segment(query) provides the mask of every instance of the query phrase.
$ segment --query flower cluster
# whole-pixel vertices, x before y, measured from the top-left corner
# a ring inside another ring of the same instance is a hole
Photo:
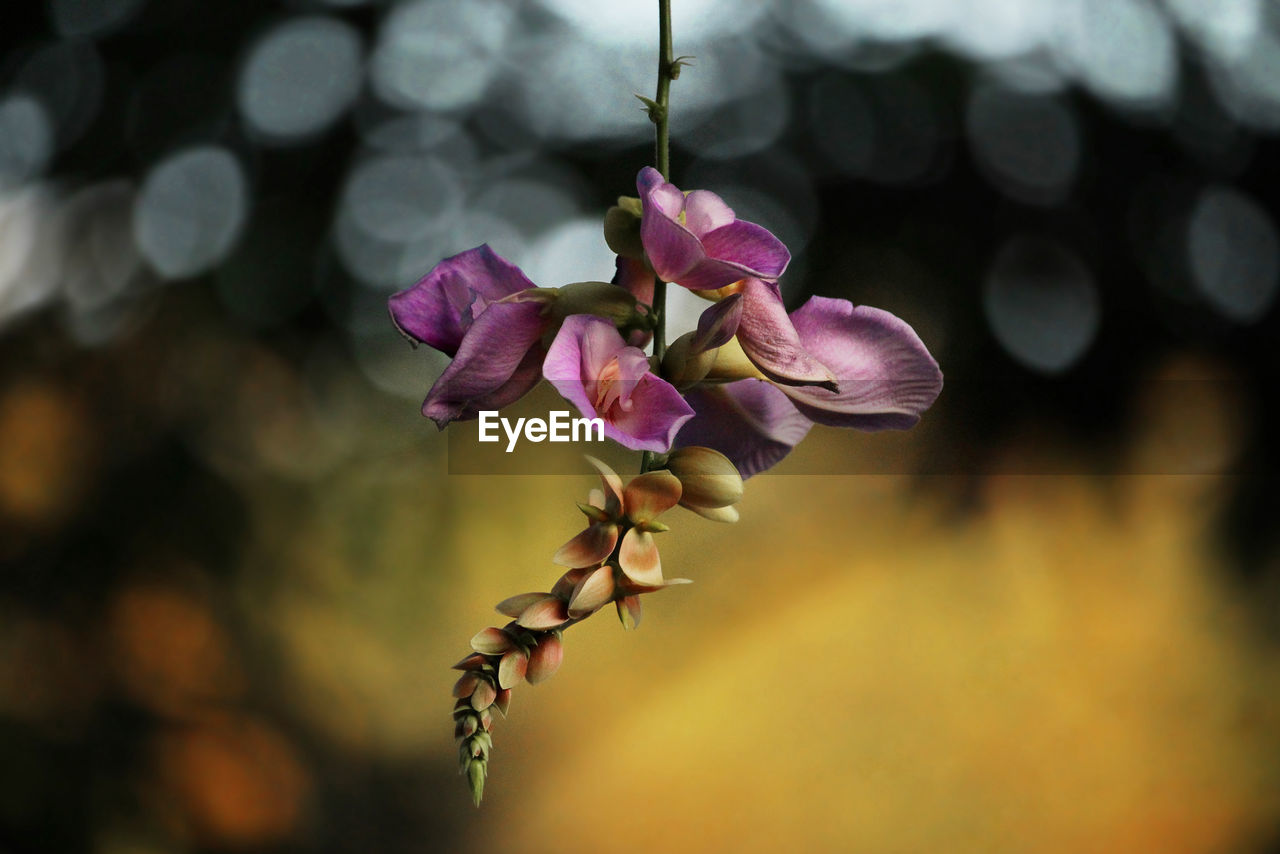
[[[460,772],[466,776],[478,805],[487,775],[493,707],[506,716],[513,688],[523,680],[535,685],[556,673],[563,659],[562,631],[613,602],[624,628],[636,628],[641,618],[640,596],[690,581],[663,577],[660,557],[653,535],[669,529],[658,517],[678,503],[701,512],[730,509],[742,495],[742,481],[726,458],[709,449],[698,448],[672,454],[673,469],[643,473],[626,483],[603,462],[587,456],[600,475],[601,488],[592,490],[586,503],[578,505],[588,520],[588,527],[564,544],[553,556],[553,562],[568,569],[548,592],[532,592],[511,597],[496,605],[496,611],[513,619],[505,627],[488,627],[471,638],[472,652],[453,667],[464,672],[454,685],[455,738],[460,740]]]
[[[778,284],[791,259],[787,248],[764,227],[740,220],[714,192],[682,192],[650,167],[637,176],[638,198],[623,198],[605,217],[605,239],[618,257],[613,281],[539,287],[484,245],[442,261],[416,284],[390,298],[391,316],[403,334],[452,356],[452,361],[428,393],[422,411],[440,426],[512,403],[545,378],[586,417],[602,419],[605,434],[629,449],[647,451],[642,472],[627,483],[597,459],[589,458],[602,483],[580,507],[589,524],[555,553],[553,562],[567,569],[550,591],[517,595],[496,606],[512,622],[477,633],[454,689],[455,736],[460,740],[461,766],[478,805],[487,778],[493,707],[506,715],[513,688],[522,681],[537,683],[557,672],[563,657],[561,632],[612,602],[627,629],[641,621],[640,596],[686,581],[664,577],[655,535],[669,529],[658,517],[677,504],[714,521],[735,522],[744,479],[775,465],[818,423],[867,430],[911,427],[941,392],[939,367],[909,325],[885,311],[818,296],[787,313]],[[663,347],[662,295],[667,282],[684,287],[711,301],[695,329]],[[644,350],[656,338],[653,357]]]
[[[911,427],[939,394],[943,380],[937,364],[909,325],[885,311],[818,296],[788,314],[777,282],[791,261],[787,248],[764,227],[738,219],[719,196],[703,189],[684,193],[649,167],[637,176],[638,198],[623,198],[606,218],[606,238],[618,256],[613,282],[579,282],[556,288],[537,287],[517,268],[484,245],[442,261],[414,286],[391,297],[390,310],[397,327],[412,340],[431,346],[454,358],[427,395],[422,411],[440,426],[512,403],[545,378],[586,417],[603,419],[606,435],[629,449],[665,453],[673,447],[701,446],[719,450],[745,478],[777,464],[815,423],[869,430]],[[643,350],[659,317],[652,307],[655,280],[678,284],[712,301],[695,330],[677,339],[657,366]]]

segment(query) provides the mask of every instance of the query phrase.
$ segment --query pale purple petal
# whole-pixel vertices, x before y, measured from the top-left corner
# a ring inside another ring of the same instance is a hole
[[[584,417],[593,418],[598,416],[594,404],[595,394],[588,391],[588,383],[594,388],[598,371],[611,355],[593,354],[584,359],[584,343],[588,348],[595,349],[589,342],[588,335],[601,336],[596,327],[606,328],[617,334],[612,325],[602,319],[584,315],[572,315],[565,320],[548,350],[543,366],[543,375],[563,397],[575,406]],[[599,367],[588,371],[588,357],[591,364],[599,363]],[[618,335],[618,350],[624,345]]]
[[[804,346],[832,370],[840,387],[837,393],[817,388],[783,388],[801,412],[818,423],[869,430],[904,429],[913,426],[941,392],[943,381],[941,371],[923,343],[907,323],[885,311],[865,306],[854,307],[849,301],[815,296],[790,316]]]
[[[759,225],[735,220],[731,209],[716,195],[707,191],[694,191],[686,199],[674,185],[664,181],[656,170],[646,166],[636,179],[642,205],[641,239],[648,260],[659,278],[696,290],[720,288],[747,277],[775,279],[784,271],[790,259],[789,252],[775,236]],[[679,220],[683,211],[685,222]]]
[[[777,387],[760,380],[748,379],[720,386],[700,385],[686,394],[696,413],[675,438],[677,447],[698,446],[709,447],[722,453],[731,460],[744,479],[772,467],[806,436],[812,424]]]
[[[722,346],[732,339],[739,327],[743,305],[743,297],[741,293],[731,295],[707,308],[699,318],[697,333],[693,340],[691,350],[696,353]]]
[[[736,218],[732,209],[715,193],[705,190],[696,190],[689,193],[684,200],[685,226],[697,237],[704,238],[707,233],[720,227],[734,222]]]
[[[837,379],[831,369],[807,350],[786,311],[778,285],[756,279],[748,279],[743,282],[741,316],[737,331],[738,340],[748,358],[768,378],[784,385],[819,385],[835,390]]]
[[[536,381],[536,373],[528,383],[529,353],[539,341],[544,329],[543,304],[534,301],[516,300],[493,302],[468,329],[454,359],[430,390],[423,407],[423,414],[433,419],[441,428],[451,421],[473,417],[479,408],[496,408],[494,402],[508,403],[528,390]]]
[[[703,247],[709,257],[733,262],[750,271],[751,276],[772,281],[782,275],[790,261],[790,253],[782,242],[765,228],[754,223],[738,220],[720,227],[702,236]]]
[[[515,265],[495,254],[486,244],[443,260],[414,285],[393,295],[388,302],[393,322],[406,335],[452,356],[456,353],[469,326],[488,305],[520,290],[535,287]]]

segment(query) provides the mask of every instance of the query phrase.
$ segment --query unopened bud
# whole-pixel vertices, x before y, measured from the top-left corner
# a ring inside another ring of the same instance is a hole
[[[614,253],[623,257],[638,260],[643,259],[644,253],[640,232],[641,221],[640,200],[636,198],[621,197],[618,204],[610,208],[605,215],[603,229],[606,242]]]
[[[563,659],[563,647],[562,642],[555,634],[549,634],[542,638],[536,647],[531,651],[528,667],[526,673],[526,679],[531,684],[536,684],[550,678],[558,671]]]
[[[679,449],[671,453],[667,462],[667,469],[680,480],[682,487],[680,505],[692,508],[714,509],[728,507],[738,502],[743,497],[743,484],[741,476],[731,461],[721,453],[708,447],[692,446]]]
[[[661,375],[680,390],[686,389],[703,380],[716,362],[716,350],[694,352],[693,341],[697,333],[690,332],[677,337],[668,347],[661,363]]]
[[[478,807],[482,801],[487,769],[487,761],[471,760],[467,766],[467,775],[474,803]]]
[[[637,314],[635,297],[626,289],[606,282],[590,281],[566,284],[558,289],[558,295],[553,307],[554,316],[561,320],[571,315],[584,314],[602,317],[612,321],[619,326],[642,322]]]

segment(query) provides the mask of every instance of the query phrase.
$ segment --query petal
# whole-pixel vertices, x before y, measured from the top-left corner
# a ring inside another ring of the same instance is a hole
[[[488,661],[487,657],[480,653],[473,652],[465,657],[453,666],[453,669],[468,671],[473,670],[480,670]]]
[[[743,284],[742,297],[742,312],[736,335],[743,350],[752,363],[771,380],[786,385],[821,385],[835,390],[836,379],[828,368],[807,352],[791,319],[786,312],[778,285],[748,278]]]
[[[580,582],[568,605],[568,612],[571,617],[580,617],[585,616],[597,610],[612,599],[615,587],[613,567],[606,565],[600,567]]]
[[[515,299],[491,304],[469,328],[454,359],[430,390],[422,410],[441,427],[458,418],[473,417],[478,410],[477,402],[521,394],[537,382],[536,375],[529,375],[530,353],[544,331],[543,304],[536,301]],[[514,378],[517,388],[510,386]]]
[[[456,681],[451,695],[456,698],[463,699],[470,697],[481,681],[481,677],[475,672],[466,672]]]
[[[514,619],[530,606],[547,598],[552,598],[550,593],[524,593],[506,599],[496,605],[496,610],[503,615]]]
[[[560,639],[553,634],[549,634],[540,640],[537,646],[531,651],[525,677],[530,684],[537,684],[549,678],[555,674],[561,665],[563,658],[563,645]]]
[[[626,258],[619,256],[616,263],[616,272],[613,280],[614,284],[623,287],[635,297],[638,302],[651,306],[653,302],[655,283],[655,277],[652,271],[640,260]]]
[[[643,524],[652,520],[678,503],[682,494],[681,481],[669,471],[654,471],[634,477],[627,485],[624,491],[624,505],[629,519],[636,524]]]
[[[519,625],[525,628],[535,630],[543,630],[557,627],[568,621],[569,617],[566,608],[565,602],[557,598],[552,598],[532,605],[521,614],[517,621]]]
[[[729,506],[712,508],[689,505],[683,505],[689,510],[709,520],[718,522],[729,523],[735,523],[739,521],[740,515],[738,509],[734,506]]]
[[[604,434],[631,450],[668,451],[681,427],[693,416],[693,410],[674,386],[649,372],[638,381],[631,395],[631,410],[614,412],[612,421],[605,420]]]
[[[691,345],[691,350],[696,353],[720,347],[727,343],[736,333],[740,323],[743,307],[743,294],[735,293],[707,308],[699,318],[697,332]]]
[[[737,220],[719,227],[702,236],[703,247],[708,257],[734,263],[751,272],[754,277],[774,281],[783,274],[790,261],[790,253],[782,242],[764,227],[754,223]]]
[[[619,555],[619,564],[623,572],[634,582],[645,585],[658,585],[662,583],[660,555],[652,534],[632,528],[624,536]]]
[[[656,592],[672,586],[679,586],[693,584],[692,580],[681,578],[665,579],[658,585],[647,585],[635,583],[624,577],[619,585],[619,590],[630,596]]]
[[[534,285],[517,267],[494,253],[486,244],[443,260],[414,285],[393,295],[388,302],[393,322],[405,335],[454,356],[472,320],[473,304],[477,295],[487,304]]]
[[[678,218],[685,204],[683,194],[671,184],[665,182],[657,170],[647,167],[641,171],[637,183],[642,205],[641,238],[647,258],[656,275],[665,281],[679,281],[681,276],[705,258],[705,252],[699,239],[688,229],[679,223]]]
[[[619,533],[617,524],[609,522],[591,525],[562,546],[552,557],[552,562],[557,565],[572,568],[594,567],[609,557],[617,543]]]
[[[519,683],[525,676],[529,659],[525,652],[520,649],[514,649],[505,654],[501,659],[498,669],[498,683],[501,688],[508,689]]]
[[[718,386],[701,386],[688,392],[688,399],[697,413],[682,429],[675,442],[679,447],[706,446],[723,453],[735,466],[744,479],[772,467],[806,436],[812,424],[778,388],[764,381],[749,379]]]
[[[705,190],[693,190],[684,198],[685,225],[695,236],[702,238],[709,232],[731,223],[736,219],[733,210],[715,193]]]
[[[791,316],[805,348],[823,361],[836,375],[840,391],[832,392],[816,388],[783,388],[801,412],[818,423],[869,430],[910,428],[939,395],[943,382],[941,371],[923,343],[907,323],[883,310],[864,306],[856,307],[846,300],[813,297]]]

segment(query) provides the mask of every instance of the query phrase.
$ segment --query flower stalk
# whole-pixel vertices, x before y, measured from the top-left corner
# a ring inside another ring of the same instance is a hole
[[[670,88],[672,81],[678,77],[681,65],[674,55],[671,24],[671,0],[659,0],[659,51],[657,81],[654,101],[649,110],[649,115],[655,126],[655,166],[665,180],[670,178],[669,111]],[[653,353],[657,364],[661,365],[666,349],[666,323],[665,308],[667,283],[660,278],[655,278],[653,294],[652,309],[654,319],[653,342]],[[655,460],[654,455],[647,451],[642,456],[641,473],[653,470]]]

